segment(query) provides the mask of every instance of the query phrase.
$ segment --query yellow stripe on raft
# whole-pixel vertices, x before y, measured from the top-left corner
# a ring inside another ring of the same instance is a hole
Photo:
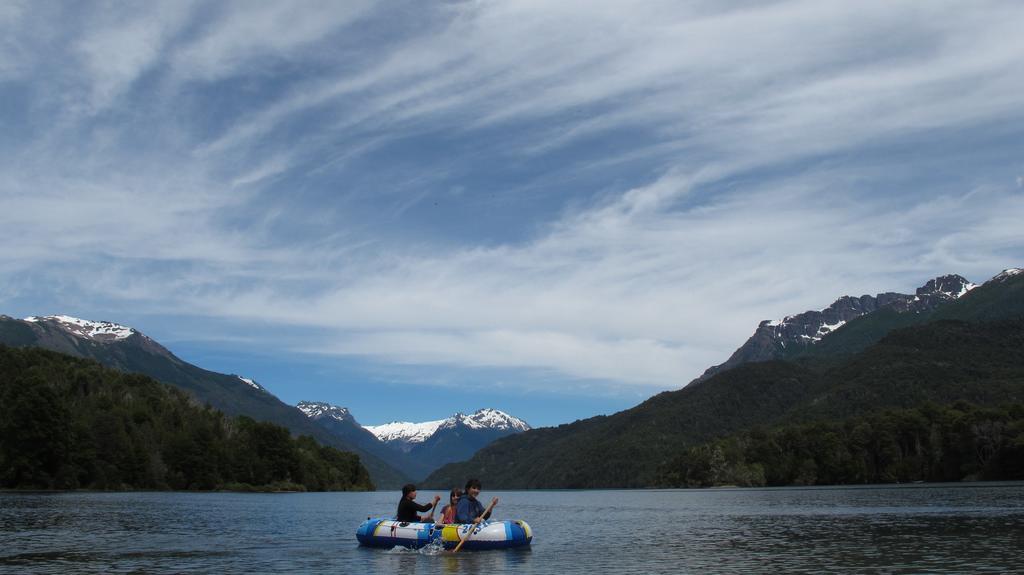
[[[532,533],[531,529],[528,524],[520,520],[514,521],[523,529],[525,533],[526,539],[532,539]]]
[[[457,542],[461,541],[462,537],[460,534],[460,527],[465,527],[465,525],[449,524],[451,525],[445,525],[442,530],[442,541],[447,542]]]

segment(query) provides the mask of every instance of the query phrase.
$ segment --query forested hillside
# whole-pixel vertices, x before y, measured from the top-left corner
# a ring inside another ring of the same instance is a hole
[[[942,321],[898,330],[857,354],[833,361],[767,362],[744,364],[678,391],[663,393],[628,411],[553,428],[533,430],[495,442],[466,462],[448,465],[434,473],[425,483],[437,487],[456,485],[461,477],[478,476],[490,487],[519,488],[645,487],[681,480],[666,480],[667,469],[691,448],[720,437],[755,428],[861,416],[887,408],[914,409],[928,403],[947,404],[963,399],[983,406],[1000,406],[1024,401],[1024,319],[985,323]]]
[[[158,489],[209,490],[213,489],[362,490],[374,488],[357,455],[321,445],[309,437],[292,438],[287,428],[245,417],[229,418],[218,411],[200,404],[186,393],[145,376],[105,368],[94,362],[35,348],[10,348],[0,345],[0,487],[26,489]]]
[[[930,403],[915,409],[890,410],[842,420],[819,420],[809,423],[782,425],[740,433],[687,449],[662,468],[658,485],[670,487],[817,485],[881,483],[925,481],[998,480],[1024,480],[1024,403],[1015,403],[993,408],[982,408],[962,401],[946,407]]]
[[[201,402],[209,405],[229,416],[247,416],[261,422],[267,422],[286,427],[294,434],[311,436],[320,443],[343,451],[356,453],[376,484],[396,488],[410,479],[369,451],[363,450],[311,421],[295,407],[286,404],[262,387],[254,386],[235,375],[216,373],[188,363],[151,338],[124,326],[116,326],[132,333],[120,339],[96,339],[68,329],[69,325],[60,316],[37,318],[33,321],[20,320],[0,315],[0,343],[15,347],[31,346],[94,360],[107,367],[126,372],[144,374],[162,383],[169,384],[187,392]],[[85,323],[97,323],[86,320],[76,320]]]

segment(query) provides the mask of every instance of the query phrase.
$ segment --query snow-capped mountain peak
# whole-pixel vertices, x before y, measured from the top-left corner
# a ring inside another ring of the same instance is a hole
[[[452,418],[447,419],[423,422],[403,422],[397,421],[375,426],[363,426],[383,442],[399,441],[409,443],[421,443],[430,437],[443,425]]]
[[[100,341],[115,341],[125,339],[139,332],[133,328],[111,322],[86,320],[64,315],[51,315],[42,317],[33,316],[25,318],[24,321],[35,323],[52,322],[56,323],[66,331],[82,338]]]
[[[484,408],[468,416],[462,416],[462,423],[468,427],[476,429],[485,428],[491,429],[524,431],[530,429],[530,426],[523,421],[504,412],[490,408]]]
[[[956,274],[951,274],[932,279],[916,291],[917,296],[939,295],[954,299],[958,299],[977,286],[977,285]]]
[[[347,408],[333,405],[324,402],[302,401],[297,404],[297,408],[301,411],[308,417],[312,419],[317,419],[323,417],[334,419],[339,421],[352,420],[353,417]]]
[[[519,431],[524,431],[530,429],[529,425],[522,420],[498,410],[490,408],[485,408],[468,415],[461,413],[457,413],[445,419],[423,422],[392,422],[381,425],[363,427],[385,442],[400,442],[408,444],[422,443],[442,429],[449,429],[461,425],[471,429],[485,429]]]

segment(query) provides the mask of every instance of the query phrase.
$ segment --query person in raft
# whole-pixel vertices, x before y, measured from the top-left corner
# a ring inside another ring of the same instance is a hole
[[[458,501],[463,492],[461,488],[453,488],[450,492],[449,504],[442,508],[440,520],[438,520],[438,524],[450,524],[455,523],[455,514]]]
[[[460,524],[473,523],[488,519],[491,514],[489,510],[485,515],[485,510],[482,504],[477,500],[482,486],[478,479],[469,479],[465,486],[465,492],[460,498],[456,507],[455,522]],[[497,503],[499,498],[495,497],[491,503],[492,509]]]
[[[416,485],[408,484],[402,487],[402,497],[398,505],[396,519],[400,522],[429,522],[433,521],[433,510],[440,499],[439,495],[435,496],[432,504],[418,504],[414,501],[417,495]],[[417,512],[431,510],[431,514],[421,518]]]

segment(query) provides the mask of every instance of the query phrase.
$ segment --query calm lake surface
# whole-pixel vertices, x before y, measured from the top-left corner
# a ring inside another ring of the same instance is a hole
[[[307,494],[77,493],[48,494],[0,493],[0,573],[393,573],[397,574],[524,573],[852,573],[1024,573],[1024,482],[1004,483],[848,488],[610,491],[546,491],[484,492],[484,497],[500,496],[497,518],[520,518],[530,523],[535,535],[532,549],[450,553],[359,548],[354,531],[365,517],[393,514],[399,492]],[[434,492],[421,489],[418,500],[427,501]]]

